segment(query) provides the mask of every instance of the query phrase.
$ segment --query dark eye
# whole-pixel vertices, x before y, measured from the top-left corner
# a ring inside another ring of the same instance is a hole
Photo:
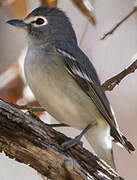
[[[44,22],[44,19],[40,18],[38,18],[35,23],[38,25],[40,25],[44,24],[45,20]]]

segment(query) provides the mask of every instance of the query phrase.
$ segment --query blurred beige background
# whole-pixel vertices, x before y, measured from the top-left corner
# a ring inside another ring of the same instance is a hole
[[[132,16],[115,31],[116,32],[103,41],[100,40],[104,33],[108,32],[115,25],[130,12],[135,4],[135,0],[93,0],[92,3],[94,7],[94,11],[97,21],[97,26],[93,27],[88,21],[72,4],[70,0],[59,0],[59,7],[65,11],[71,20],[75,30],[82,49],[92,61],[96,68],[102,83],[106,80],[119,72],[131,64],[137,51],[137,12]],[[121,130],[137,148],[137,72],[126,77],[112,92],[107,92],[107,95],[113,107],[119,125]],[[23,32],[7,25],[6,20],[11,18],[7,11],[6,7],[4,8],[0,8],[0,71],[1,73],[11,64],[17,60],[22,50],[25,46],[25,39]],[[35,180],[40,180],[41,176],[37,174],[33,169],[9,159],[2,154],[0,154],[0,180],[18,180],[16,179],[24,180],[27,178]],[[132,180],[137,178],[137,150],[130,155],[126,150],[114,145],[114,153],[116,165],[119,173],[122,176],[127,180]],[[72,130],[70,134],[70,128],[58,128],[68,135],[76,135],[77,131]],[[38,5],[38,1],[33,0],[33,6],[31,6],[31,0],[29,0],[31,10]],[[51,120],[52,118],[48,116],[46,119]]]

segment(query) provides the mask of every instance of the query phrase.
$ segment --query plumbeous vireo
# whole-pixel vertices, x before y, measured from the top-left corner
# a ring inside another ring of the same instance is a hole
[[[119,143],[129,151],[134,151],[134,147],[132,145],[122,134],[119,129],[111,108],[100,82],[94,67],[88,58],[78,46],[76,36],[71,23],[69,19],[64,12],[57,8],[51,8],[46,6],[42,6],[32,11],[24,20],[15,19],[7,21],[10,24],[22,28],[27,32],[28,46],[27,54],[26,54],[24,67],[27,81],[36,98],[43,107],[56,119],[60,122],[67,124],[74,128],[85,131],[82,131],[88,141],[91,145],[97,156],[107,162],[111,167],[115,169],[115,164],[113,159],[112,140]],[[73,140],[77,140],[79,136]],[[67,144],[71,146],[71,143]]]

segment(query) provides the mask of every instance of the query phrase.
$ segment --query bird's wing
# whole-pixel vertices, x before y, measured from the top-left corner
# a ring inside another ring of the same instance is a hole
[[[111,134],[117,143],[118,142],[119,142],[129,151],[133,149],[132,147],[126,147],[128,146],[119,130],[115,119],[112,112],[111,107],[109,103],[99,80],[96,72],[92,64],[87,57],[80,49],[76,44],[69,43],[69,41],[65,42],[61,41],[56,43],[55,48],[56,48],[56,52],[60,54],[62,56],[64,56],[64,61],[65,67],[82,89],[91,99],[96,106],[98,110],[102,115],[106,121],[107,121],[111,128]]]

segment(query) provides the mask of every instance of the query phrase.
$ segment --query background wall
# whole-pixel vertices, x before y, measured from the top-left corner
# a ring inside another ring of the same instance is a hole
[[[116,30],[114,34],[109,36],[108,38],[102,41],[100,39],[103,35],[103,34],[107,32],[132,10],[135,3],[134,0],[93,0],[94,11],[97,21],[97,26],[93,27],[81,13],[72,5],[71,1],[59,0],[59,7],[65,11],[70,18],[76,32],[80,46],[92,61],[96,68],[102,83],[106,80],[119,72],[131,64],[137,51],[137,13],[132,16]],[[107,92],[107,95],[112,105],[115,112],[116,117],[121,130],[130,140],[137,148],[137,92],[137,72],[133,73],[126,78],[111,92]],[[23,33],[16,30],[16,29],[5,24],[5,21],[10,18],[7,12],[6,8],[0,8],[0,72],[4,71],[8,66],[17,60],[20,53],[23,47],[25,47],[25,42]],[[26,166],[9,159],[2,154],[0,154],[0,179],[5,180],[14,180],[18,179],[23,180],[27,178],[35,180],[40,180],[41,176],[37,174],[37,172]],[[132,180],[137,178],[137,151],[133,152],[131,155],[126,152],[126,150],[121,148],[114,145],[115,152],[114,152],[116,164],[118,170],[121,176],[128,180]],[[57,128],[61,130],[70,136],[70,128]],[[72,130],[71,135],[76,135],[77,131]],[[52,118],[48,116],[48,121],[49,119],[53,122]],[[35,5],[33,3],[33,8]],[[36,6],[38,2],[37,0]]]

